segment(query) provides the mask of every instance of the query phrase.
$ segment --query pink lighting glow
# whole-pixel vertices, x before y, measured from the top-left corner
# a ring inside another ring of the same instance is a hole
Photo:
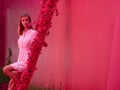
[[[48,42],[48,47],[42,49],[42,53],[37,63],[37,68],[31,81],[31,85],[39,85],[43,83],[48,86],[50,81],[53,81],[57,88],[62,81],[63,90],[120,90],[120,61],[120,16],[120,0],[60,0],[58,3],[59,16],[53,18],[52,23],[52,27],[50,30],[50,35],[46,39],[47,44]],[[32,17],[33,21],[35,21],[39,12],[39,4],[40,0],[36,1],[37,0],[30,1],[32,0],[5,0],[4,2],[5,6],[3,10],[6,12],[4,16],[5,20],[6,38],[6,48],[10,47],[13,51],[15,59],[11,62],[13,62],[17,59],[17,55],[18,51],[16,42],[18,37],[16,32],[17,28],[18,19],[21,13],[28,12]],[[0,41],[4,38],[0,37]],[[2,36],[2,30],[0,30],[1,34]],[[2,54],[1,50],[0,52],[1,56]]]

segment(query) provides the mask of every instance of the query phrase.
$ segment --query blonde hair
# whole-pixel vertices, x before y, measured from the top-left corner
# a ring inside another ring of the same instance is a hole
[[[24,14],[20,16],[18,27],[18,34],[21,35],[22,35],[24,30],[24,26],[22,25],[21,18],[26,17],[28,17],[29,21],[30,24],[31,22],[31,18],[29,14],[25,13]],[[30,26],[29,29],[32,29],[32,26]]]

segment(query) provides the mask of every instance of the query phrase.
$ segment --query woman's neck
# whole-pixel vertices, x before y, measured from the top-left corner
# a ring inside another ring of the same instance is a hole
[[[29,29],[29,27],[24,28],[25,31],[28,31]]]

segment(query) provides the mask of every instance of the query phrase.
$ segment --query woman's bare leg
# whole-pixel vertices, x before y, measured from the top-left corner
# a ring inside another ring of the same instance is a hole
[[[3,72],[11,78],[17,83],[19,83],[19,80],[18,79],[13,72],[14,71],[16,71],[14,68],[9,65],[8,65],[3,68]]]
[[[16,86],[16,82],[12,79],[11,79],[8,86],[8,90],[14,90]],[[21,74],[22,73],[17,72],[19,73],[15,73],[16,77],[20,80]]]
[[[14,68],[9,65],[5,66],[3,69],[4,73],[10,77],[11,79],[9,83],[8,90],[14,90],[14,88],[16,85],[16,83],[19,83],[20,75],[18,73],[14,73],[12,72],[17,72]]]
[[[14,90],[14,89],[16,85],[15,81],[12,79],[9,81],[8,88],[8,90]]]

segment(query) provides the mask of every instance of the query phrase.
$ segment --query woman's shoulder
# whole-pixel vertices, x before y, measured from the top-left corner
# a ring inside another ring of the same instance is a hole
[[[33,34],[37,34],[39,32],[36,30],[32,29],[29,31]]]

